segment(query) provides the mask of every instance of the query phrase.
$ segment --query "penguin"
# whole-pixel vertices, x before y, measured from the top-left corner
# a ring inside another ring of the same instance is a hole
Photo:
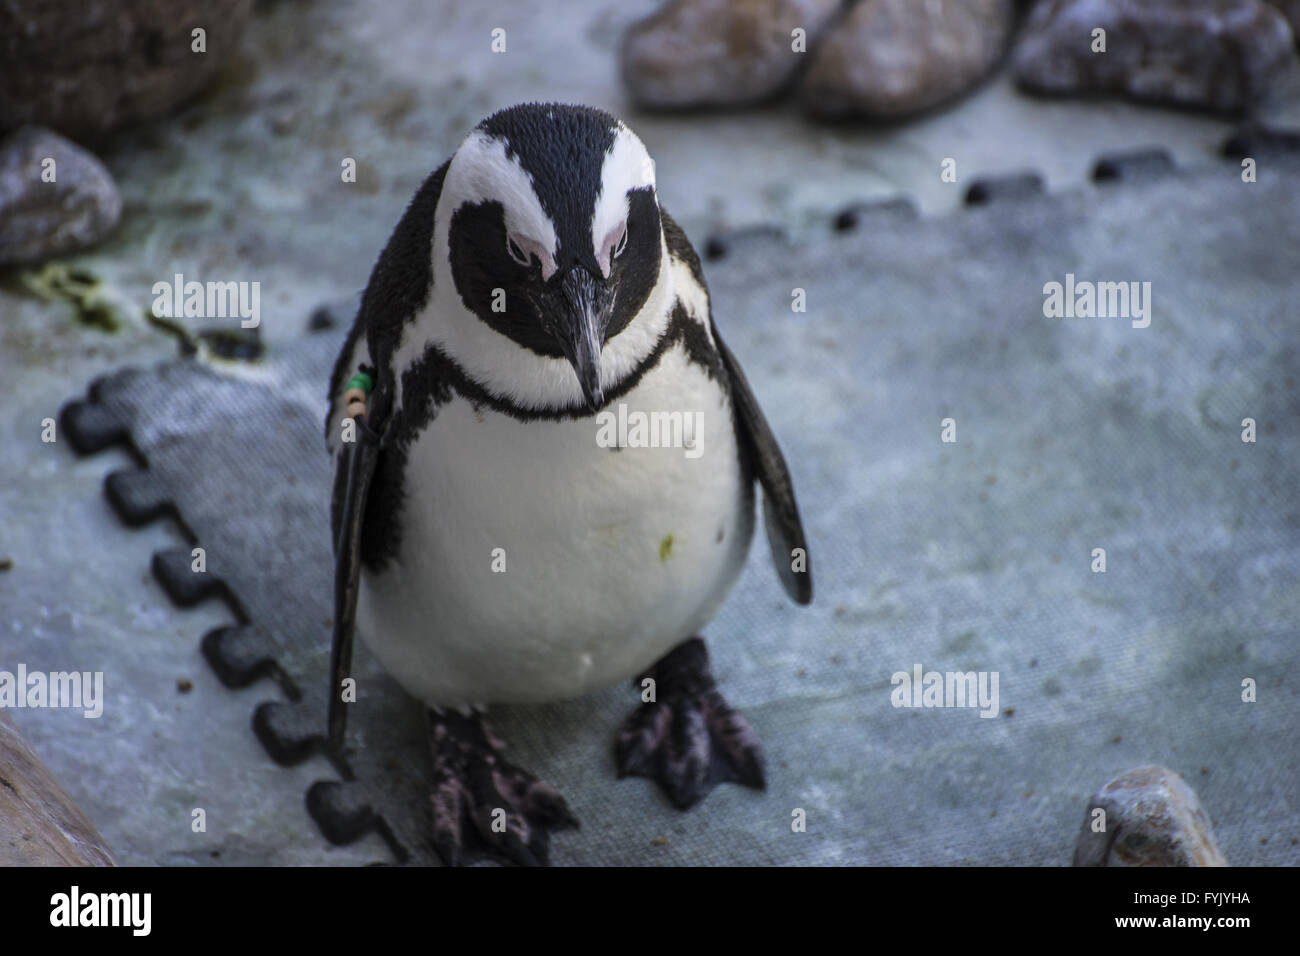
[[[331,513],[336,575],[328,740],[340,747],[347,717],[342,691],[356,631],[395,681],[425,706],[433,768],[432,839],[441,858],[454,866],[474,851],[519,864],[546,864],[552,832],[578,825],[559,793],[509,761],[484,712],[489,705],[558,701],[631,679],[641,700],[614,738],[617,775],[651,777],[679,809],[694,805],[722,781],[764,789],[762,748],[745,718],[725,702],[712,676],[701,631],[719,610],[745,565],[755,523],[756,484],[761,487],[770,554],[786,593],[799,605],[812,601],[811,564],[788,465],[738,362],[717,331],[699,256],[658,199],[655,165],[641,141],[621,120],[586,106],[529,103],[506,108],[484,119],[415,193],[374,267],[331,377],[325,439],[335,469]]]

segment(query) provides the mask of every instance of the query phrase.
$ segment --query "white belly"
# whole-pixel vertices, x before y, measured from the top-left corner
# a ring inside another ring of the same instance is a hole
[[[753,529],[753,488],[739,464],[730,407],[702,369],[688,363],[679,344],[621,400],[629,412],[702,412],[699,457],[679,447],[600,447],[597,420],[520,422],[488,409],[477,412],[459,396],[439,410],[431,425],[410,448],[400,556],[381,576],[363,572],[357,629],[388,671],[411,693],[429,704],[448,705],[546,701],[569,697],[634,676],[706,624],[719,608],[743,567]]]

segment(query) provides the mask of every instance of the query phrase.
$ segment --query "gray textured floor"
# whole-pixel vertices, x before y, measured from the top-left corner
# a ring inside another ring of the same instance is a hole
[[[1294,720],[1300,701],[1286,678],[1297,662],[1300,483],[1294,254],[1300,247],[1300,195],[1276,171],[1245,187],[1228,162],[1214,171],[960,212],[950,217],[797,246],[750,241],[710,271],[719,321],[743,359],[792,463],[818,576],[818,602],[805,612],[786,604],[760,556],[708,633],[725,692],[747,711],[768,748],[770,787],[765,795],[724,787],[688,817],[673,810],[644,781],[614,782],[609,733],[638,695],[626,686],[568,705],[504,710],[497,723],[519,760],[564,791],[588,828],[557,840],[557,863],[1062,863],[1089,791],[1124,768],[1157,761],[1181,770],[1202,792],[1229,858],[1241,864],[1294,861],[1298,772]],[[324,688],[330,568],[314,383],[325,376],[338,334],[287,344],[257,377],[189,375],[184,364],[103,390],[134,397],[136,443],[209,554],[209,573],[226,578],[252,619],[283,638],[278,657],[307,694]],[[417,844],[424,807],[418,712],[370,672],[352,719],[357,770],[378,812]],[[1041,285],[1067,273],[1151,282],[1151,327],[1135,329],[1128,318],[1045,319]],[[1000,717],[982,720],[973,710],[904,710],[891,706],[891,674],[924,670],[997,672]],[[1245,217],[1254,227],[1228,254],[1221,240],[1223,220]],[[1238,422],[1247,414],[1259,422],[1260,442],[1243,445]],[[789,311],[791,284],[809,290],[809,312]],[[1090,570],[1092,547],[1107,549],[1107,573]],[[940,420],[956,419],[957,442],[940,442]],[[1258,682],[1259,702],[1239,700],[1245,677]],[[789,828],[796,807],[808,813],[808,833]]]
[[[1265,164],[1255,187],[1209,155],[1226,130],[1218,121],[1107,104],[1047,104],[1019,99],[999,80],[958,109],[900,129],[852,132],[807,126],[786,111],[730,117],[630,118],[658,158],[665,201],[699,243],[710,227],[773,219],[807,235],[798,251],[755,244],[710,267],[720,324],[745,366],[791,458],[817,560],[818,601],[810,612],[786,606],[760,551],[711,635],[722,684],[766,738],[773,773],[765,797],[724,787],[693,815],[671,813],[645,781],[611,781],[606,733],[630,703],[621,688],[583,702],[509,713],[500,721],[519,760],[563,787],[585,828],[556,842],[556,862],[1067,862],[1088,793],[1118,770],[1156,760],[1184,773],[1200,792],[1232,863],[1296,863],[1300,777],[1294,733],[1297,602],[1296,191]],[[482,112],[527,96],[557,97],[622,108],[608,57],[623,12],[580,13],[581,31],[545,25],[538,14],[502,13],[518,42],[504,60],[466,53],[498,18],[490,5],[471,7],[435,32],[404,23],[401,5],[316,4],[280,4],[261,12],[245,46],[256,76],[232,83],[178,120],[128,137],[107,157],[128,201],[125,227],[103,249],[82,258],[125,301],[147,307],[151,283],[174,273],[262,281],[266,339],[287,349],[316,303],[355,291],[414,186]],[[388,858],[377,837],[344,849],[326,846],[302,807],[306,786],[332,771],[322,760],[287,770],[271,763],[247,727],[254,705],[275,692],[267,682],[235,693],[220,686],[198,653],[199,636],[231,618],[218,603],[177,612],[147,573],[150,553],[182,542],[165,524],[124,530],[102,500],[102,475],[130,463],[118,452],[84,460],[38,441],[40,423],[98,373],[171,355],[173,344],[138,324],[111,336],[76,325],[69,310],[41,303],[0,286],[0,366],[12,395],[0,423],[0,552],[16,562],[0,579],[0,662],[109,671],[109,706],[99,722],[59,711],[17,712],[18,724],[126,863],[353,863]],[[1099,151],[1160,142],[1203,174],[1114,194],[1086,191],[1046,206],[948,212],[974,172],[1035,167],[1058,191],[1078,182]],[[1004,718],[983,721],[970,712],[893,710],[888,675],[914,665],[999,670]],[[1152,280],[1156,317],[1144,331],[1115,320],[1044,320],[1040,287],[1072,270],[1080,277]],[[835,240],[807,228],[851,198],[913,193],[930,218]],[[339,155],[360,155],[364,177],[350,193],[336,183]],[[1260,421],[1260,443],[1243,447],[1237,423],[1248,414]],[[957,155],[963,182],[941,187],[938,162]],[[958,444],[938,442],[939,418],[958,419]],[[1240,679],[1259,681],[1259,704],[1239,704]],[[1087,571],[1093,546],[1108,548],[1108,574]],[[789,313],[792,286],[808,289],[809,313]],[[790,833],[790,808],[808,810],[809,833]],[[835,398],[835,418],[813,418],[816,397]],[[208,810],[208,834],[190,832],[191,808]]]

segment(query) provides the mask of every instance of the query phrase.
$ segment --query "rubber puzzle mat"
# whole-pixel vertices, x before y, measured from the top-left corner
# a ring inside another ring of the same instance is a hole
[[[633,687],[615,687],[576,702],[493,712],[513,760],[559,788],[583,824],[552,839],[553,864],[888,864],[1068,864],[1089,794],[1117,772],[1148,762],[1166,763],[1195,785],[1231,864],[1297,863],[1300,831],[1300,695],[1294,679],[1300,660],[1300,197],[1296,141],[1255,131],[1236,138],[1220,165],[1183,171],[1157,151],[1101,159],[1090,187],[1049,196],[1033,174],[973,184],[964,210],[930,221],[899,201],[847,208],[825,234],[794,246],[769,229],[710,240],[705,265],[719,327],[743,364],[791,465],[818,575],[812,608],[788,604],[758,544],[738,588],[706,633],[722,692],[749,717],[767,750],[768,791],[722,786],[688,815],[674,811],[647,780],[614,781],[611,735],[638,698]],[[207,572],[194,573],[191,548],[155,553],[151,570],[178,605],[220,595],[237,622],[202,636],[203,656],[230,688],[270,679],[251,725],[272,760],[291,765],[322,749],[332,587],[323,391],[352,309],[330,306],[319,330],[253,364],[179,360],[104,376],[62,411],[62,427],[81,455],[125,443],[140,465],[106,478],[108,503],[131,526],[168,517],[204,552]],[[426,834],[428,765],[421,713],[359,644],[346,750],[330,755],[339,777],[314,784],[304,802],[326,838],[342,844],[377,829],[397,862],[437,863]],[[895,709],[890,675],[914,668],[1000,673],[997,718],[966,709]],[[1045,318],[1044,283],[1079,279],[1149,280],[1150,326],[1119,318]],[[1242,183],[1237,155],[1257,158],[1258,182]],[[1242,679],[1257,681],[1258,701],[1241,702]],[[1107,573],[1091,571],[1095,547],[1107,549]],[[1240,440],[1245,417],[1257,421],[1257,442]],[[807,312],[791,311],[793,290],[805,289]],[[956,442],[940,441],[942,420],[953,419]],[[796,810],[806,813],[807,833],[791,829]],[[1242,226],[1223,240],[1225,219]]]

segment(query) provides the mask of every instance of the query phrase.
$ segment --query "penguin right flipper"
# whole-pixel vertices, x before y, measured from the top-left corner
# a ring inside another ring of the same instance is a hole
[[[346,708],[342,694],[343,680],[350,675],[361,564],[361,540],[367,499],[379,452],[378,443],[371,440],[360,439],[341,445],[335,476],[332,509],[335,538],[334,612],[330,667],[330,692],[327,721],[329,744],[336,749],[342,747],[346,724]],[[363,419],[357,429],[360,434],[365,425]]]
[[[437,205],[450,160],[431,173],[413,198],[372,270],[355,323],[344,345],[331,377],[331,403],[340,402],[346,382],[365,366],[371,372],[373,391],[367,403],[367,412],[358,423],[354,441],[338,444],[331,514],[335,559],[334,608],[327,729],[330,746],[341,747],[346,726],[346,712],[340,689],[351,668],[367,499],[381,452],[377,436],[384,431],[397,388],[391,373],[393,353],[407,323],[425,306],[432,283],[432,266],[428,259]],[[332,412],[327,424],[326,441],[334,448],[330,428],[341,426],[343,419]],[[414,281],[396,282],[395,276],[412,276]]]

